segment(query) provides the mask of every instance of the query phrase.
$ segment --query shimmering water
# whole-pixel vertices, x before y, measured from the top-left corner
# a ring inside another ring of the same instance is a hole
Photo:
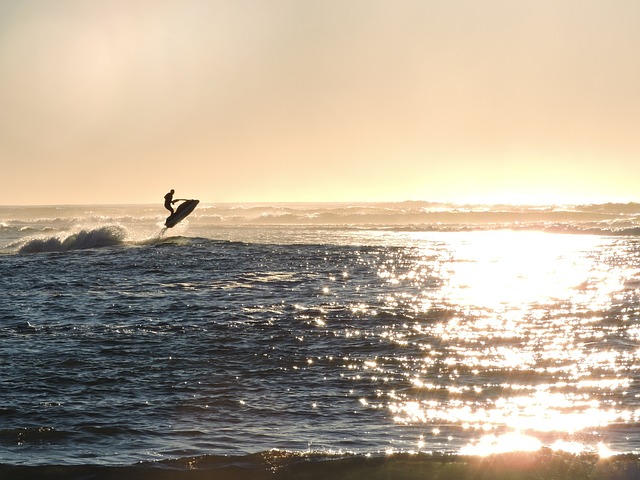
[[[360,206],[199,207],[188,222],[164,232],[159,207],[3,207],[0,211],[0,277],[2,296],[0,313],[0,463],[12,465],[130,465],[136,462],[216,456],[245,456],[277,449],[291,452],[385,454],[392,452],[425,452],[480,455],[512,450],[612,453],[640,452],[640,347],[640,238],[634,235],[637,214],[630,206],[592,206],[588,211],[522,210],[470,212],[411,206]],[[450,220],[428,223],[429,214]]]

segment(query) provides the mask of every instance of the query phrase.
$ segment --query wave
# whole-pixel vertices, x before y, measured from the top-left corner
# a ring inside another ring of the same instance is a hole
[[[10,445],[11,444],[16,444],[20,445],[25,444],[32,444],[49,442],[61,440],[71,436],[71,433],[57,430],[51,427],[21,427],[23,428],[5,429],[0,429],[0,444]],[[0,409],[0,414],[3,412]]]
[[[577,234],[640,236],[640,204],[547,205],[537,206],[497,205],[461,205],[442,203],[412,201],[391,203],[209,204],[202,204],[183,226],[182,231],[189,225],[190,232],[202,236],[217,235],[222,227],[283,227],[296,226],[318,228],[347,228],[447,232],[459,232],[493,230],[530,230]],[[4,245],[23,253],[52,252],[117,245],[124,241],[124,228],[133,240],[155,238],[163,227],[165,212],[157,206],[14,207],[0,207],[0,248]]]
[[[216,478],[247,480],[332,479],[336,480],[366,478],[370,480],[385,479],[432,479],[447,480],[470,479],[543,479],[583,480],[589,478],[627,480],[640,478],[640,457],[630,454],[601,458],[594,454],[576,455],[544,449],[535,452],[498,454],[485,457],[476,457],[440,454],[341,455],[318,453],[299,453],[272,451],[243,456],[206,455],[123,466],[88,465],[44,465],[38,466],[0,465],[0,477],[15,479],[79,479],[90,478],[96,480],[127,479],[146,480],[180,479],[191,480]]]
[[[504,223],[487,225],[445,224],[419,224],[395,225],[391,226],[385,225],[365,225],[358,227],[362,230],[369,230],[399,232],[438,232],[445,233],[491,231],[501,230],[518,231],[534,231],[563,234],[589,235],[612,236],[640,236],[640,227],[629,226],[625,227],[608,224],[599,225],[579,224],[552,224],[544,223],[516,224]]]
[[[193,220],[199,224],[302,225],[323,225],[400,226],[419,225],[435,229],[444,228],[453,229],[457,226],[476,229],[519,227],[528,226],[542,229],[546,225],[575,225],[596,224],[608,229],[610,224],[622,223],[635,228],[640,220],[640,204],[617,204],[566,206],[460,205],[423,202],[401,202],[396,203],[340,204],[275,204],[253,205],[204,205]]]
[[[83,229],[74,233],[69,234],[65,237],[61,236],[57,236],[41,237],[28,239],[19,247],[18,252],[23,253],[60,252],[83,249],[87,249],[120,245],[124,243],[127,237],[127,232],[122,226],[103,226],[91,229]]]

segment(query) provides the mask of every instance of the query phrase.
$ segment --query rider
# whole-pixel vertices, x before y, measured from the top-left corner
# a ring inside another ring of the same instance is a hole
[[[169,193],[167,193],[164,197],[165,201],[164,202],[164,207],[169,210],[173,215],[174,211],[174,210],[171,204],[176,202],[173,200],[173,196],[175,192],[172,188]]]

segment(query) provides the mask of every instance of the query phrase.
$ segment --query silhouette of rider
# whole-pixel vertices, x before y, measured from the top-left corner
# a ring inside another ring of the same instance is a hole
[[[174,210],[171,204],[176,202],[173,200],[173,196],[175,192],[172,188],[169,193],[167,193],[164,197],[165,201],[164,203],[164,207],[170,211],[172,215],[174,214]]]

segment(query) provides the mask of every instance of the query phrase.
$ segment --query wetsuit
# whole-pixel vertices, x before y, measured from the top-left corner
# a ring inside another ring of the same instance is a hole
[[[173,214],[174,210],[172,206],[173,194],[174,193],[170,192],[165,195],[164,200],[165,198],[164,207],[167,209]]]

